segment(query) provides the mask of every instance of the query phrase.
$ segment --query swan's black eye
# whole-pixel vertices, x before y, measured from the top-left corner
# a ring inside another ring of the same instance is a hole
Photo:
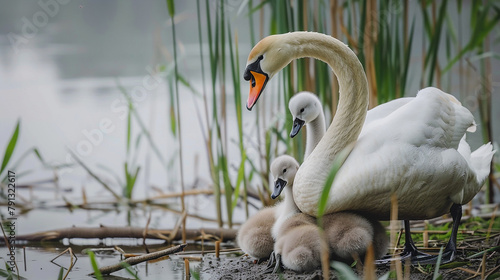
[[[286,173],[287,169],[285,169],[287,168],[283,169],[283,173]]]
[[[258,60],[262,60],[264,58],[263,55],[260,55],[258,58]]]
[[[300,113],[303,113],[305,109],[303,108],[301,108],[300,111]]]

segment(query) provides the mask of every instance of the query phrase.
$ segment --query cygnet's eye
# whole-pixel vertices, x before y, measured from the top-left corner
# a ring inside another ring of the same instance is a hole
[[[283,169],[283,173],[286,173],[287,169],[285,169],[287,168]]]
[[[258,60],[262,60],[264,58],[263,55],[260,55],[258,58]]]

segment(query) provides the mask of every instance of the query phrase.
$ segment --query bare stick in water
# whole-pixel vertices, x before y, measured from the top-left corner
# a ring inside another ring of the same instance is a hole
[[[125,263],[132,266],[146,261],[152,260],[182,251],[183,251],[187,244],[182,244],[167,249],[135,257],[128,258],[121,262],[110,266],[106,266],[98,269],[104,275],[110,274],[124,268],[123,264]],[[94,273],[88,274],[93,275]]]

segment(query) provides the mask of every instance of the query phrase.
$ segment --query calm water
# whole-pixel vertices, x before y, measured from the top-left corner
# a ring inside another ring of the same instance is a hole
[[[164,1],[110,1],[96,5],[92,2],[74,0],[65,5],[49,6],[52,16],[34,1],[21,1],[3,3],[0,12],[0,148],[6,146],[17,120],[21,118],[21,132],[13,159],[17,160],[23,152],[35,146],[49,164],[75,163],[68,150],[73,151],[95,172],[120,194],[114,173],[123,178],[123,165],[126,160],[126,114],[127,104],[117,87],[117,80],[131,93],[136,107],[166,162],[173,162],[168,171],[152,151],[144,136],[128,158],[130,162],[134,157],[141,170],[133,196],[137,199],[149,197],[159,193],[155,189],[165,192],[180,192],[177,142],[171,132],[169,110],[170,98],[165,77],[150,75],[158,65],[168,63],[172,56],[170,22]],[[59,187],[70,191],[30,191],[18,187],[16,199],[19,203],[32,199],[48,206],[25,213],[17,221],[17,235],[72,226],[126,226],[144,226],[151,212],[151,228],[173,228],[178,218],[174,213],[153,208],[119,209],[108,211],[69,210],[50,206],[64,205],[63,197],[73,203],[80,203],[83,189],[90,201],[110,201],[114,199],[80,167],[74,166],[58,171]],[[196,112],[200,111],[202,100],[180,85],[181,116],[183,131],[185,181],[188,189],[196,182],[199,189],[210,189],[205,148]],[[202,92],[200,57],[196,34],[196,10],[194,1],[177,1],[176,6],[180,61],[179,69],[198,92]],[[44,248],[28,246],[26,250],[27,269],[25,271],[22,250],[16,251],[21,274],[29,279],[55,279],[60,267],[48,261],[64,249],[50,245]],[[183,259],[173,259],[156,263],[139,265],[139,277],[161,280],[166,270],[173,273],[172,279],[184,279]],[[16,177],[18,186],[53,178],[53,172],[43,167],[33,154],[14,170],[19,175],[29,170],[25,175]],[[190,214],[214,219],[216,215],[212,196],[187,197],[186,203]],[[70,275],[70,279],[81,279],[90,272],[88,256],[78,254],[79,260]],[[188,217],[187,223],[189,228],[214,227],[214,223]],[[118,256],[97,258],[100,266],[117,262]],[[134,121],[132,131],[133,148],[140,130],[138,123]],[[167,202],[173,209],[180,209],[179,200],[173,198]],[[67,268],[69,257],[65,255],[55,262]],[[249,49],[248,44],[240,48],[242,64]],[[237,209],[234,221],[244,220],[243,212]],[[230,145],[230,152],[238,156],[237,145]],[[1,247],[0,258],[4,260],[7,250]],[[245,112],[246,123],[251,121],[252,114]],[[53,190],[54,184],[36,184]],[[3,205],[0,212],[4,218],[8,211]],[[131,278],[124,271],[113,275]],[[228,118],[234,119],[234,112],[228,110]],[[42,11],[48,16],[45,23]],[[234,157],[235,164],[239,164],[239,159]],[[229,11],[235,8],[228,5]]]
[[[32,279],[56,279],[62,266],[65,274],[69,268],[71,263],[71,258],[68,251],[56,259],[52,261],[51,260],[68,248],[68,244],[58,244],[50,243],[43,246],[33,246],[27,245],[25,250],[15,250],[19,260],[17,264],[20,271],[20,275]],[[89,257],[83,251],[90,249],[94,250],[99,267],[113,265],[121,261],[119,253],[101,250],[98,249],[103,247],[103,245],[97,245],[97,241],[90,240],[78,240],[72,240],[71,248],[77,259],[73,259],[74,265],[66,279],[96,279],[87,275],[92,271]],[[141,279],[185,279],[184,257],[193,257],[198,258],[203,256],[199,253],[194,254],[186,253],[179,255],[173,255],[169,258],[154,261],[146,262],[133,266],[133,271]],[[132,254],[141,254],[146,252],[142,244],[142,240],[137,242],[128,240],[104,240],[107,249],[116,245],[126,252]],[[105,277],[105,279],[135,279],[129,272],[122,270],[114,273],[110,276]],[[189,245],[185,251],[195,251],[197,252],[214,250],[213,246]],[[169,247],[158,242],[149,242],[148,249],[154,251],[161,250]],[[196,272],[200,272],[201,266],[201,261],[190,259],[189,264],[190,270]],[[221,258],[235,256],[230,254],[221,254]],[[208,279],[209,275],[202,275],[203,279]],[[5,250],[1,249],[0,252],[3,256]],[[207,253],[213,257],[213,253]]]
[[[115,177],[123,177],[123,165],[126,160],[126,127],[127,103],[117,87],[118,80],[131,94],[141,118],[147,127],[166,164],[170,164],[167,171],[143,136],[136,150],[135,145],[140,128],[137,122],[132,123],[132,152],[127,159],[142,167],[133,196],[139,199],[157,194],[153,187],[165,191],[180,191],[177,142],[171,132],[169,111],[170,99],[164,75],[150,75],[156,68],[171,58],[171,33],[164,1],[151,1],[139,4],[134,1],[112,1],[98,6],[86,1],[70,1],[53,9],[58,11],[43,25],[36,16],[43,10],[37,3],[21,2],[10,3],[0,11],[0,95],[0,146],[5,147],[17,120],[21,118],[21,132],[13,161],[31,147],[36,147],[49,164],[76,163],[68,150],[75,152],[81,160],[119,192]],[[196,113],[201,111],[202,99],[181,85],[180,96],[185,178],[187,189],[197,182],[197,188],[210,188],[207,182],[209,175],[201,128]],[[198,92],[202,92],[201,69],[196,33],[196,15],[195,2],[179,2],[177,6],[180,62],[179,69]],[[32,194],[19,189],[19,199],[33,197],[55,204],[63,195],[74,203],[79,202],[83,188],[89,197],[101,199],[110,194],[100,186],[79,166],[61,169],[58,174],[60,187],[73,190],[65,193],[39,192]],[[32,154],[15,170],[17,174],[27,171],[31,172],[17,180],[19,185],[53,178],[53,171],[47,170]],[[200,213],[204,216],[215,217],[214,211],[206,211],[210,207],[202,196],[193,208],[193,214]],[[52,228],[65,222],[49,224],[26,223],[20,230],[30,232],[36,229]],[[249,50],[248,44],[240,48],[242,62]],[[230,144],[229,153],[238,155],[236,145]],[[245,111],[245,122],[252,122],[252,114]],[[107,223],[124,222],[113,216]],[[36,23],[41,26],[34,32],[29,28]],[[228,110],[228,119],[234,119],[234,111]],[[71,221],[82,221],[81,217],[72,217]],[[233,131],[234,124],[230,121],[228,130]],[[233,102],[230,94],[228,102]]]

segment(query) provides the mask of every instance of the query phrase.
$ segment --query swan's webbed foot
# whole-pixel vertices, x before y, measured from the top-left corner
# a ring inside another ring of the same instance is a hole
[[[434,256],[422,252],[418,250],[413,241],[411,237],[411,233],[410,224],[408,220],[404,220],[405,234],[405,245],[404,250],[399,254],[395,255],[387,255],[375,261],[375,264],[387,264],[393,261],[397,260],[406,261],[410,258],[412,263],[417,263],[419,259],[429,258]]]
[[[272,273],[274,268],[276,264],[276,259],[275,255],[276,255],[274,251],[273,251],[270,256],[268,262],[266,268],[261,272],[265,274],[269,273]]]
[[[441,264],[445,264],[454,261],[456,258],[457,253],[456,242],[459,224],[460,224],[462,213],[462,206],[458,204],[453,204],[450,210],[451,215],[453,220],[453,224],[452,231],[450,238],[441,256]],[[427,264],[436,264],[439,258],[439,255],[429,255],[429,257],[424,257],[414,261],[412,258],[412,263]]]
[[[271,273],[281,273],[283,270],[281,259],[281,254],[277,254],[273,251],[269,259],[268,264],[264,270],[263,271],[264,274]]]
[[[406,238],[404,251],[400,254],[401,260],[411,257],[411,262],[414,264],[436,264],[439,258],[439,255],[432,255],[428,254],[418,251],[411,238],[410,231],[409,221],[405,221],[405,234],[405,240]],[[458,229],[460,222],[462,214],[462,206],[458,204],[453,204],[450,210],[451,215],[453,220],[453,224],[451,236],[441,256],[441,264],[449,263],[455,260],[457,253],[456,244]],[[396,258],[388,258],[384,257],[383,259],[376,261],[376,264],[385,264],[395,259]]]
[[[387,255],[382,258],[375,261],[375,264],[387,264],[393,261],[398,259],[404,262],[410,258],[412,264],[418,264],[422,265],[429,264],[436,264],[439,258],[439,255],[433,255],[424,253],[418,250],[413,244],[413,241],[409,246],[405,243],[405,249],[400,254],[395,256]],[[445,264],[454,261],[456,258],[457,250],[456,252],[456,247],[453,242],[453,236],[452,238],[446,247],[441,256],[441,264]]]
[[[275,254],[276,256],[276,264],[272,273],[274,274],[275,273],[282,273],[283,271],[283,267],[281,259],[281,254],[277,253],[279,254]]]
[[[399,254],[393,255],[387,255],[375,261],[375,264],[379,265],[380,264],[387,264],[393,261],[398,260],[405,261],[409,259],[410,259],[412,263],[417,263],[419,259],[429,258],[434,256],[422,252],[417,249],[413,242],[414,241],[410,241],[405,243],[405,247],[403,251]]]
[[[415,264],[425,265],[426,264],[436,264],[439,258],[439,255],[428,255],[427,257],[423,257],[414,260],[412,257],[412,263]],[[456,258],[456,250],[451,250],[445,249],[442,254],[440,263],[443,264],[449,263],[455,260]]]

